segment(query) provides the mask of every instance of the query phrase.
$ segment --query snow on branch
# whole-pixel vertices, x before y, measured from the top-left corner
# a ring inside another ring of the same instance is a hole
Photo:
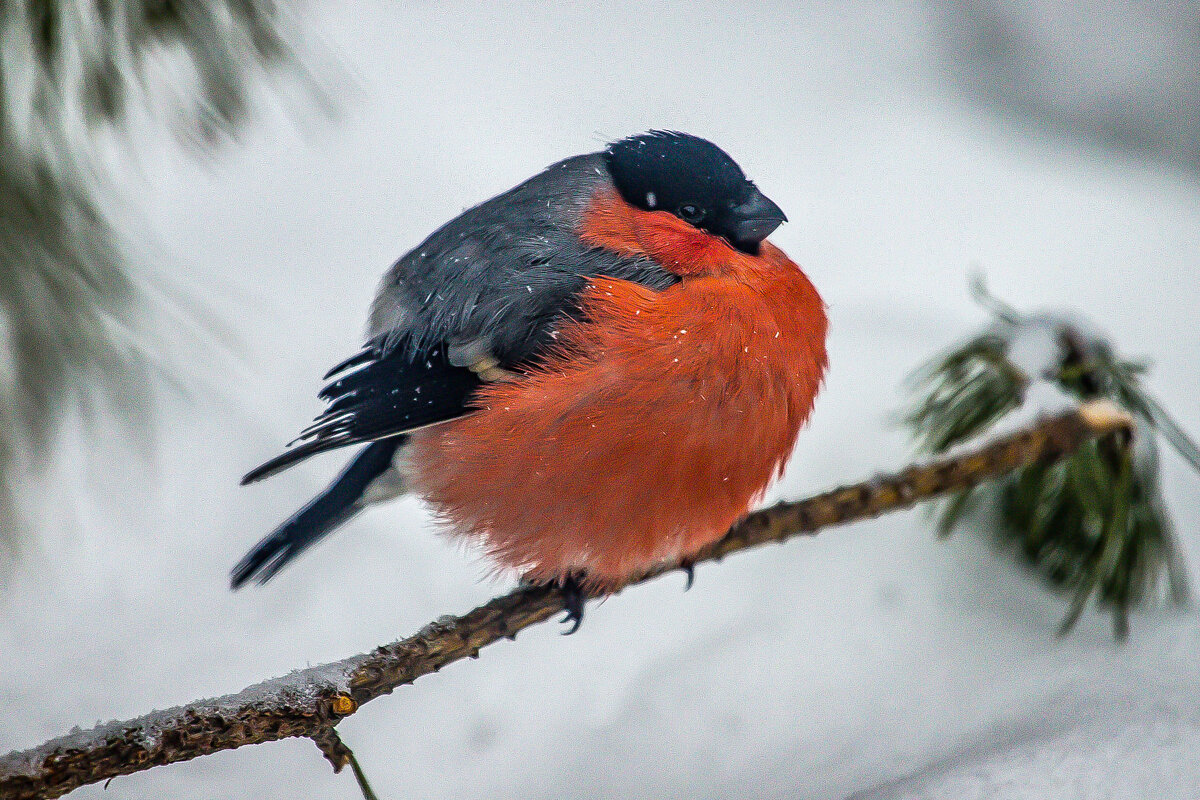
[[[233,694],[73,732],[31,749],[0,756],[0,796],[9,800],[36,800],[58,797],[83,785],[221,751],[291,737],[309,737],[338,771],[353,760],[353,755],[339,740],[333,726],[364,704],[462,658],[477,657],[480,649],[564,611],[564,598],[559,588],[525,585],[459,617],[442,617],[410,637],[342,661],[293,672]],[[717,561],[734,552],[897,510],[996,478],[1023,465],[1061,460],[1094,437],[1132,432],[1132,419],[1108,402],[1099,401],[1047,418],[974,450],[793,502],[782,502],[749,515],[693,561]],[[685,566],[673,564],[659,566],[627,582],[628,587]]]

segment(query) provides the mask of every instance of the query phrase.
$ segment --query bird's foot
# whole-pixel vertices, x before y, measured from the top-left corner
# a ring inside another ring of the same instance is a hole
[[[570,635],[578,630],[583,620],[585,604],[588,596],[582,584],[583,573],[571,573],[557,582],[563,596],[566,615],[560,620],[564,623],[573,623],[571,628],[563,632],[563,635]]]

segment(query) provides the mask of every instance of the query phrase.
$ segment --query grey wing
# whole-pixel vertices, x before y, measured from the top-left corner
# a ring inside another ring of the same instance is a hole
[[[557,321],[576,312],[578,297],[590,276],[606,276],[634,281],[662,290],[679,279],[649,259],[631,258],[585,244],[576,234],[584,212],[596,190],[611,183],[600,153],[573,157],[554,165],[515,188],[463,213],[397,262],[383,280],[371,311],[367,338],[381,343],[385,352],[402,345],[414,355],[439,344],[447,344],[452,358],[461,353],[460,362],[489,355],[505,366],[519,366],[537,355],[549,340]]]

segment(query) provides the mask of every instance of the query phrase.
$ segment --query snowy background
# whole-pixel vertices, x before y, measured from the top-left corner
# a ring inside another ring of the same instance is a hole
[[[944,13],[908,3],[562,4],[376,2],[318,8],[304,25],[339,110],[329,120],[274,106],[236,143],[201,165],[167,140],[144,142],[126,172],[127,233],[157,274],[208,305],[221,333],[204,337],[182,324],[164,331],[160,352],[183,386],[160,391],[153,445],[140,451],[118,436],[64,436],[62,466],[25,499],[38,537],[0,598],[0,751],[34,745],[69,728],[225,693],[293,668],[340,658],[408,634],[442,613],[465,611],[506,587],[484,579],[485,565],[434,535],[423,507],[410,499],[368,512],[261,590],[228,593],[227,570],[252,543],[328,481],[341,459],[328,456],[255,488],[238,488],[237,477],[283,444],[318,411],[319,375],[356,348],[375,281],[391,261],[448,218],[561,158],[650,127],[683,129],[719,142],[792,218],[774,237],[811,275],[830,305],[832,372],[786,477],[770,495],[796,497],[904,464],[912,454],[894,419],[902,378],[921,360],[984,321],[966,294],[968,270],[983,267],[994,292],[1019,307],[1067,305],[1087,310],[1128,353],[1154,355],[1153,389],[1193,434],[1200,432],[1198,269],[1200,265],[1200,40],[1195,3],[1127,4],[1078,22],[1042,3],[976,3]],[[580,633],[565,639],[549,624],[369,705],[339,727],[383,797],[1194,798],[1200,795],[1200,637],[1195,610],[1136,614],[1129,644],[1113,644],[1106,616],[1090,612],[1067,641],[1052,638],[1065,604],[977,535],[936,542],[920,509],[700,568],[692,592],[675,575],[593,607]],[[78,798],[357,798],[350,774],[335,776],[310,742],[288,741],[221,754],[79,790]],[[1164,483],[1196,581],[1200,583],[1200,484],[1169,454]]]

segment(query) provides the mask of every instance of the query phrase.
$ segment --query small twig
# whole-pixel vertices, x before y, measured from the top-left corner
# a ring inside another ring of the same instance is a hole
[[[378,800],[353,751],[345,744],[337,733],[334,727],[330,726],[319,731],[310,737],[333,767],[335,773],[339,773],[346,765],[350,766],[365,800]]]
[[[352,752],[343,742],[333,726],[320,729],[313,733],[310,737],[325,758],[332,766],[335,774],[340,773],[343,768],[350,763]]]
[[[406,639],[342,661],[295,672],[283,678],[253,686],[236,695],[202,701],[124,722],[113,722],[0,757],[0,796],[8,800],[38,800],[60,796],[80,786],[228,749],[292,737],[312,737],[336,769],[349,763],[365,787],[352,753],[333,735],[333,725],[367,702],[462,658],[478,656],[480,649],[564,611],[563,593],[549,586],[523,586],[460,617],[444,617]],[[686,565],[662,565],[630,580],[627,587],[699,562],[717,561],[734,552],[897,510],[993,479],[1023,465],[1060,460],[1094,437],[1133,430],[1130,418],[1110,403],[1099,402],[1047,419],[974,450],[795,502],[784,502],[749,515]]]

